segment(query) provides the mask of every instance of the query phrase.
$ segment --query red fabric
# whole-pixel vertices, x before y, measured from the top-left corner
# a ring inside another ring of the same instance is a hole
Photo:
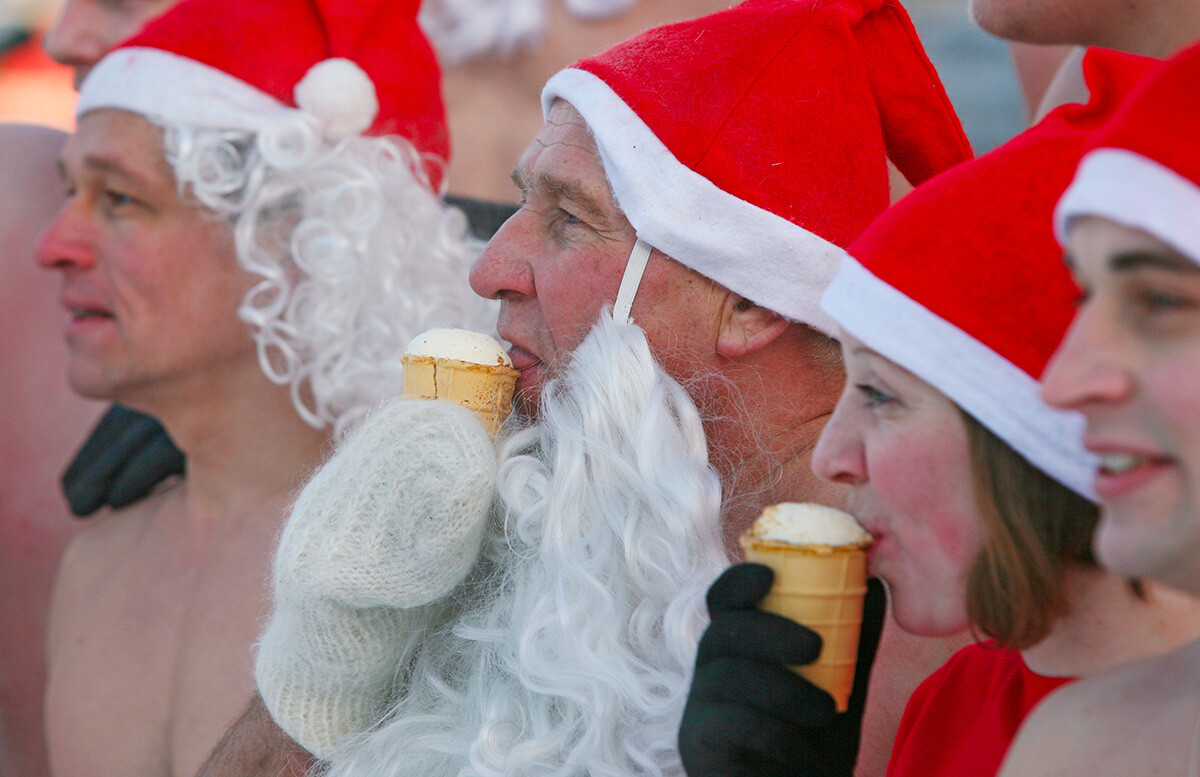
[[[1001,649],[991,641],[964,647],[916,689],[909,701],[902,718],[887,772],[888,777],[991,777],[998,772],[1007,749],[1025,717],[1044,696],[1075,678],[1042,677],[1029,670],[1019,652]]]
[[[1085,59],[1085,73],[1094,96],[1087,105],[1065,105],[1035,126],[989,154],[950,170],[915,190],[882,215],[849,247],[849,253],[876,277],[982,343],[1037,380],[1073,318],[1076,288],[1061,260],[1061,251],[1053,234],[1051,214],[1058,199],[1070,182],[1088,134],[1113,114],[1128,89],[1158,61],[1116,52],[1092,50]]]
[[[1116,116],[1095,137],[1091,147],[1107,147],[1128,149],[1159,163],[1200,187],[1200,145],[1197,141],[1195,128],[1200,124],[1200,103],[1196,100],[1200,92],[1200,43],[1185,50],[1161,65],[1133,91]]]
[[[682,165],[687,166],[729,194],[789,220],[832,243],[844,246],[889,204],[885,155],[889,150],[901,171],[916,183],[971,156],[970,145],[902,7],[893,0],[750,0],[717,14],[652,30],[574,65],[599,77],[628,105]]]
[[[374,84],[380,108],[369,134],[397,134],[406,137],[420,150],[448,160],[450,151],[440,87],[440,71],[431,47],[417,25],[417,0],[188,0],[184,0],[121,45],[157,48],[215,67],[294,107],[294,88],[312,66],[328,58],[341,57],[352,60],[366,72]]]

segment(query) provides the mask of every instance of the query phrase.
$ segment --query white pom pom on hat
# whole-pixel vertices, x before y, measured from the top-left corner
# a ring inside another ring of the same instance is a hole
[[[327,140],[336,141],[363,132],[371,126],[380,108],[374,85],[363,69],[349,59],[333,58],[316,63],[296,86],[294,94],[297,106],[315,117]]]

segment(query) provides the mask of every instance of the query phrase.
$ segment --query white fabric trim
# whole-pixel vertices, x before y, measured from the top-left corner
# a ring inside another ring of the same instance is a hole
[[[127,47],[110,53],[89,73],[81,88],[76,109],[77,118],[92,110],[103,108],[123,109],[152,118],[183,122],[196,127],[260,131],[267,127],[309,116],[304,112],[285,105],[273,97],[217,68],[163,50],[143,47]]]
[[[630,317],[632,306],[652,250],[651,246],[639,238],[633,248],[624,271],[614,306],[613,313],[614,320],[619,324],[633,323]]]
[[[1060,199],[1055,212],[1055,232],[1061,244],[1066,245],[1067,231],[1073,218],[1088,215],[1097,216],[1149,233],[1200,264],[1200,186],[1156,161],[1126,149],[1100,148],[1087,154],[1082,161],[1071,184]]]
[[[835,324],[819,307],[820,294],[835,272],[844,250],[783,218],[729,194],[678,161],[672,153],[608,85],[590,73],[570,67],[549,79],[541,95],[545,115],[557,98],[567,101],[582,115],[591,130],[616,201],[641,238],[660,251],[753,302],[832,336]]]
[[[1098,460],[1081,445],[1085,422],[1080,413],[1052,408],[1041,401],[1039,383],[999,354],[871,274],[851,256],[846,258],[823,296],[821,305],[844,329],[872,349],[931,384],[1012,447],[1030,463],[1070,489],[1095,501],[1093,486]]]

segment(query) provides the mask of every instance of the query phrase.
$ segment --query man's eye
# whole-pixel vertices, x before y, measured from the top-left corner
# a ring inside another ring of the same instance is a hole
[[[856,384],[856,388],[863,397],[865,405],[870,408],[875,408],[894,401],[893,397],[868,384]]]
[[[1145,311],[1152,313],[1167,312],[1195,307],[1194,301],[1184,296],[1151,290],[1142,293],[1139,298],[1139,303]]]
[[[139,200],[123,192],[109,189],[104,191],[104,198],[109,208],[117,208],[140,204]]]
[[[570,212],[564,211],[566,223],[571,224],[579,224],[584,222],[579,218]]]

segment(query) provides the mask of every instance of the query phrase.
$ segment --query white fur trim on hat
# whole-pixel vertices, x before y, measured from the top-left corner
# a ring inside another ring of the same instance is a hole
[[[847,255],[822,299],[822,306],[844,329],[869,347],[931,384],[1018,452],[1027,461],[1073,491],[1095,501],[1093,485],[1098,460],[1082,447],[1085,422],[1080,413],[1051,408],[1040,399],[1040,383],[990,348],[874,276],[853,258]]]
[[[1060,199],[1055,212],[1055,230],[1060,243],[1066,245],[1071,219],[1082,216],[1098,216],[1153,235],[1200,264],[1200,189],[1195,183],[1153,160],[1129,150],[1114,148],[1101,148],[1088,153],[1082,161],[1071,184]]]
[[[182,122],[198,127],[259,131],[303,113],[285,105],[266,93],[218,69],[164,50],[145,47],[119,48],[105,57],[89,74],[82,85],[75,115],[80,118],[89,111],[102,108],[115,108],[131,111],[148,117]]]
[[[587,71],[569,68],[549,79],[541,95],[545,115],[557,98],[567,101],[583,116],[597,143],[601,161],[616,200],[640,238],[672,258],[759,305],[832,336],[834,323],[819,307],[820,294],[833,275],[845,250],[777,215],[727,193],[679,161],[629,107],[605,82]]]

